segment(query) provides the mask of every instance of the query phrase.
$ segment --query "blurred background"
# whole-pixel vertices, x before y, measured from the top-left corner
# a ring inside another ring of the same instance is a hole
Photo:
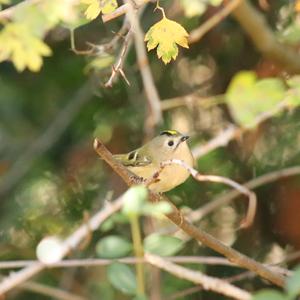
[[[122,38],[116,46],[98,56],[78,55],[71,51],[70,32],[63,24],[46,33],[45,41],[53,51],[52,55],[44,59],[43,66],[39,72],[17,72],[11,62],[1,62],[0,67],[0,261],[35,259],[35,248],[41,239],[50,235],[67,236],[83,222],[85,214],[91,215],[104,205],[105,200],[114,199],[126,190],[126,186],[94,152],[92,145],[94,137],[99,137],[113,154],[127,152],[145,143],[145,122],[148,112],[147,103],[134,49],[130,46],[123,68],[130,86],[120,76],[109,89],[104,87],[122,45]],[[189,49],[180,48],[178,58],[167,65],[157,58],[155,51],[148,53],[155,83],[161,100],[163,120],[153,129],[153,135],[164,129],[175,129],[191,135],[190,144],[193,150],[223,132],[232,124],[239,126],[225,98],[233,77],[241,71],[250,70],[260,79],[272,77],[284,81],[293,75],[287,69],[266,58],[258,51],[237,21],[229,15],[200,40],[191,44]],[[300,247],[299,213],[300,207],[300,176],[290,176],[256,188],[258,208],[255,224],[247,230],[236,230],[247,209],[246,197],[242,197],[216,209],[195,224],[206,230],[225,243],[262,262],[277,262]],[[215,149],[197,159],[197,168],[201,173],[225,176],[242,183],[271,172],[300,164],[300,110],[296,108],[283,111],[237,136],[226,145]],[[90,299],[132,299],[111,286],[103,267],[46,270],[36,278],[38,282],[61,288]],[[256,10],[263,14],[276,38],[295,50],[299,50],[300,32],[298,9],[293,1],[261,1],[252,2]],[[189,33],[224,8],[226,1],[166,1],[160,1],[169,19],[178,21]],[[200,208],[230,190],[225,185],[211,183],[199,183],[191,178],[168,194],[173,202],[188,213]],[[88,50],[87,42],[101,45],[110,41],[123,24],[122,16],[104,25],[100,17],[74,30],[77,50]],[[119,235],[131,241],[128,221],[117,213],[113,222],[108,223],[95,233],[87,247],[71,254],[76,258],[97,257],[96,244],[107,235]],[[226,299],[211,292],[196,291],[187,296],[176,296],[178,292],[189,288],[194,285],[163,272],[160,285],[161,295],[168,299]],[[221,266],[192,265],[192,267],[221,278],[238,274],[242,270]],[[177,255],[217,255],[213,251],[188,239]],[[143,13],[141,24],[145,33],[160,17],[160,13],[153,12],[154,4],[148,4]],[[17,289],[10,293],[8,299],[51,299],[33,292]],[[248,279],[237,283],[251,291],[267,286],[261,279]],[[150,233],[142,217],[143,237]],[[10,270],[2,270],[2,275],[8,275]]]

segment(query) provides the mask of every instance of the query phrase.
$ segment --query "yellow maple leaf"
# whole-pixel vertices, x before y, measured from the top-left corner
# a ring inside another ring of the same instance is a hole
[[[96,18],[101,12],[104,14],[112,13],[118,6],[117,1],[118,0],[81,0],[81,3],[88,5],[87,10],[86,8],[85,14],[86,18],[92,20]]]
[[[300,0],[296,0],[295,5],[295,10],[298,14],[300,11]]]
[[[23,24],[17,23],[8,23],[0,33],[0,62],[6,60],[11,60],[14,64],[17,70],[22,72],[27,66],[29,70],[36,72],[39,71],[43,63],[42,56],[49,56],[51,53],[51,49],[40,39],[32,34],[30,30]]]
[[[145,40],[147,43],[147,47],[148,51],[149,51],[157,47],[157,53],[158,57],[162,59],[165,64],[169,63],[173,57],[174,61],[178,54],[178,49],[177,44],[185,48],[189,48],[187,39],[188,35],[187,31],[178,23],[167,18],[163,16],[162,20],[153,25],[148,31],[145,36]]]

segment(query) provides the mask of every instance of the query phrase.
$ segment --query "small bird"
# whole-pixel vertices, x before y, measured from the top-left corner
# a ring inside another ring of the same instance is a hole
[[[114,158],[126,167],[133,173],[147,181],[147,180],[152,178],[160,169],[162,162],[169,160],[176,159],[184,161],[189,166],[193,167],[194,163],[194,159],[187,143],[189,136],[181,134],[181,133],[175,130],[164,130],[157,136],[141,147],[126,154],[119,154],[113,155]],[[152,183],[150,179],[149,189],[154,192],[160,193],[168,191],[183,183],[188,178],[190,174],[185,168],[177,164],[172,164],[164,167],[157,177]]]

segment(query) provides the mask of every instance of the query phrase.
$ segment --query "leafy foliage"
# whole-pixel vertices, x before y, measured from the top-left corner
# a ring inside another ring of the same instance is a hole
[[[251,128],[256,126],[259,117],[268,112],[275,112],[272,114],[279,113],[285,107],[294,107],[300,105],[300,91],[299,80],[296,78],[292,78],[287,82],[291,89],[287,89],[282,80],[277,78],[270,78],[258,79],[255,73],[245,71],[237,74],[232,80],[226,92],[226,99],[233,117],[237,123],[243,127]]]
[[[42,65],[42,56],[47,56],[51,55],[51,49],[42,41],[34,35],[32,33],[29,28],[22,24],[16,23],[12,23],[7,25],[0,33],[0,62],[6,60],[11,59],[15,66],[18,71],[23,71],[27,67],[32,71],[36,72],[39,71]]]
[[[153,25],[147,32],[145,36],[145,40],[147,43],[147,47],[148,51],[149,51],[157,47],[157,52],[158,58],[161,58],[165,64],[169,63],[173,57],[174,61],[178,54],[178,48],[177,44],[185,48],[188,48],[188,42],[187,40],[188,34],[182,26],[176,22],[169,19],[164,16],[162,20]]]
[[[118,263],[114,263],[108,267],[107,273],[109,280],[114,287],[118,290],[125,294],[131,295],[135,295],[136,291],[136,278],[133,272],[130,267],[124,264]]]
[[[144,241],[144,247],[145,251],[162,256],[170,256],[175,254],[183,248],[184,244],[182,240],[178,238],[170,236],[165,235],[161,235],[155,233],[148,236],[147,237]]]
[[[101,239],[97,244],[96,247],[96,252],[99,257],[108,258],[117,258],[125,256],[132,250],[132,245],[129,241],[122,237],[120,236],[112,235]]]
[[[92,20],[96,18],[102,11],[103,14],[107,14],[112,12],[116,9],[118,5],[116,0],[81,0],[82,3],[88,5],[88,6],[85,12],[85,17],[86,15],[87,19]]]
[[[69,235],[86,222],[82,211],[87,211],[90,216],[124,192],[124,187],[92,150],[92,137],[99,137],[113,153],[123,153],[135,148],[143,143],[150,116],[134,51],[129,42],[121,65],[131,85],[126,88],[122,81],[114,80],[111,90],[102,86],[114,71],[118,75],[117,67],[124,42],[123,34],[116,34],[121,27],[123,16],[107,24],[92,19],[116,9],[116,1],[96,1],[44,0],[40,1],[25,1],[0,21],[0,61],[12,61],[16,68],[1,63],[0,72],[0,185],[1,203],[0,234],[1,260],[31,260],[36,255],[43,262],[44,253],[47,260],[58,261],[62,258],[55,255],[55,249],[59,249],[61,238]],[[146,36],[148,50],[155,50],[165,64],[176,58],[177,62],[166,67],[150,54],[149,61],[161,102],[163,121],[153,131],[172,128],[193,134],[189,144],[197,149],[224,130],[233,120],[241,127],[242,138],[233,140],[229,146],[220,147],[195,161],[201,172],[226,176],[244,183],[269,172],[300,165],[300,110],[300,77],[289,73],[268,60],[247,42],[240,27],[229,18],[223,19],[206,37],[179,56],[180,46],[187,48],[188,32],[200,26],[213,15],[224,9],[220,0],[181,0],[177,1],[160,1],[172,19],[164,17],[150,28]],[[146,189],[141,186],[130,188],[124,197],[125,205],[121,211],[111,216],[92,236],[86,248],[82,247],[70,253],[70,258],[100,257],[113,260],[126,256],[137,255],[137,243],[133,244],[133,223],[140,232],[140,254],[146,251],[163,256],[176,255],[211,256],[211,251],[191,239],[187,242],[178,238],[181,232],[172,233],[173,227],[163,215],[173,210],[168,202],[150,203]],[[298,229],[299,179],[297,175],[278,180],[256,190],[261,210],[254,225],[246,235],[237,230],[237,220],[243,217],[239,201],[215,210],[201,220],[200,226],[225,243],[233,243],[238,250],[262,262],[273,255],[273,244],[278,248],[280,258],[289,253],[286,249],[299,247]],[[69,293],[82,294],[89,299],[146,299],[137,294],[137,283],[134,267],[122,264],[113,264],[109,266],[80,268],[69,277]],[[292,43],[298,50],[299,36],[299,1],[292,2],[252,1],[253,5],[269,4],[269,9],[262,12],[284,47],[284,42]],[[191,178],[184,184],[169,192],[170,198],[187,217],[201,215],[202,207],[228,191],[223,185],[197,183]],[[293,300],[299,296],[299,269],[288,279],[284,289],[263,289],[269,285],[263,280],[240,281],[237,286],[252,292],[256,300],[278,299]],[[183,280],[165,272],[160,272],[161,298],[178,298],[178,294],[194,291],[194,295],[188,294],[181,299],[211,299],[211,292],[195,291],[193,283]],[[211,275],[222,278],[236,276],[237,268],[199,264],[187,264],[190,269],[200,269]],[[37,280],[46,285],[54,285],[61,281],[61,271],[41,272]],[[75,30],[76,50],[94,50],[91,57],[76,55],[70,51],[69,31],[65,28]],[[140,20],[142,27],[147,29],[154,23],[153,4],[149,3]],[[151,279],[150,268],[144,263],[146,291],[150,290]],[[21,291],[8,296],[24,299],[41,297]],[[46,236],[57,237],[52,244],[38,243]],[[27,69],[36,72],[41,70],[44,58],[49,56],[42,72],[33,74],[29,72],[17,73]],[[269,119],[256,129],[257,121],[264,115]],[[21,1],[0,0],[0,5],[15,4]],[[11,187],[3,192],[3,186],[14,181]],[[296,215],[296,223],[290,223],[294,211]],[[90,81],[92,85],[86,88],[85,81]],[[295,207],[289,208],[295,198]],[[23,167],[29,169],[22,175]],[[2,270],[5,277],[9,270]],[[216,294],[215,299],[225,298]],[[280,225],[280,213],[284,221]]]

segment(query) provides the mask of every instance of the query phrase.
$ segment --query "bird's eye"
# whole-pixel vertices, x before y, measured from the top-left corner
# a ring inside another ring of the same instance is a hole
[[[131,160],[135,158],[135,154],[137,153],[133,152],[130,152],[128,156],[128,159]]]
[[[168,142],[168,146],[172,147],[174,144],[174,142],[172,140]]]

